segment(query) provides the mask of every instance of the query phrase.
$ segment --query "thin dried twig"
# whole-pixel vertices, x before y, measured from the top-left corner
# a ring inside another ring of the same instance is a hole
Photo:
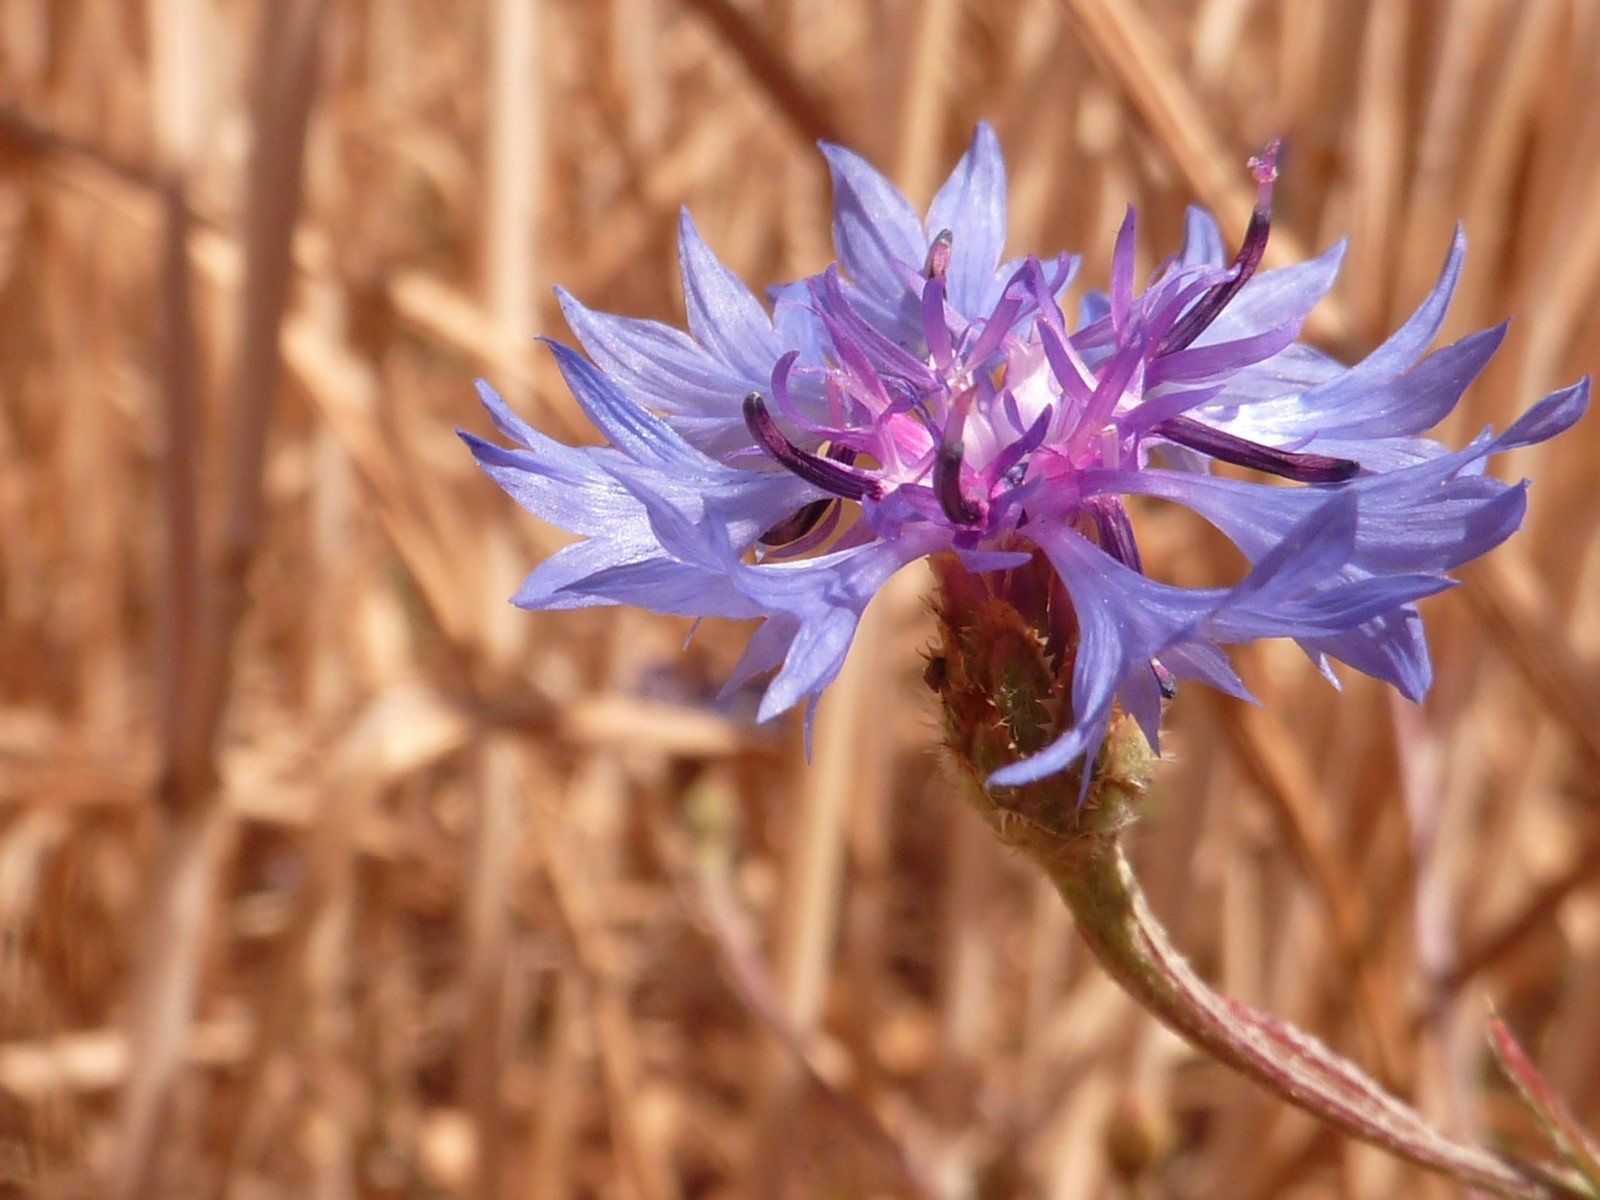
[[[160,1195],[158,1156],[181,1046],[193,1011],[210,901],[232,821],[213,801],[217,782],[217,744],[231,684],[234,636],[246,602],[246,577],[258,538],[263,502],[260,479],[279,361],[277,335],[289,283],[289,243],[299,206],[304,137],[315,83],[321,0],[301,0],[266,12],[260,45],[260,97],[251,172],[252,200],[246,238],[248,271],[232,395],[228,477],[231,487],[212,604],[192,614],[200,633],[178,635],[173,646],[184,657],[173,669],[169,752],[157,794],[176,823],[155,876],[159,897],[152,906],[143,978],[136,982],[135,1069],[125,1092],[115,1188],[119,1197]],[[184,492],[192,487],[192,469],[174,467],[174,548],[188,554]],[[168,242],[174,290],[187,275],[182,250],[186,238],[181,203],[174,210],[177,227]],[[192,397],[179,391],[171,410],[182,424],[168,436],[194,432],[182,410],[192,408]],[[193,565],[180,560],[176,586],[184,596],[195,583]],[[191,390],[193,369],[170,369],[177,388]],[[173,332],[182,338],[182,316]]]
[[[1413,1192],[1249,1090],[1230,1088],[1145,1024],[1041,914],[1030,950],[1016,939],[1039,901],[1026,868],[951,830],[921,692],[916,584],[878,627],[862,702],[816,736],[817,765],[803,767],[789,727],[754,727],[747,692],[715,697],[748,630],[658,617],[608,610],[528,615],[503,600],[564,535],[521,513],[476,472],[450,428],[483,429],[471,377],[480,372],[544,433],[575,445],[596,437],[532,335],[567,336],[543,289],[557,281],[595,309],[682,325],[671,230],[679,206],[754,292],[829,262],[828,176],[810,141],[849,140],[921,205],[981,118],[999,130],[1010,179],[1008,253],[1082,251],[1081,287],[1103,287],[1116,222],[1138,206],[1140,273],[1178,245],[1187,201],[1209,204],[1236,237],[1251,197],[1243,157],[1273,133],[1289,139],[1272,261],[1353,233],[1344,273],[1311,332],[1355,358],[1427,289],[1458,217],[1471,243],[1444,335],[1515,316],[1501,352],[1437,436],[1454,446],[1593,366],[1600,22],[1597,0],[1499,0],[1450,6],[1069,0],[871,6],[740,0],[327,5],[307,165],[309,218],[282,232],[292,171],[264,171],[254,152],[287,145],[261,110],[258,19],[289,27],[305,3],[0,5],[0,1058],[0,1190],[100,1194],[132,1154],[147,1183],[276,1197],[473,1190],[475,1173],[536,1196],[748,1191],[749,1180],[810,1194],[919,1189],[895,1166],[896,1143],[941,1188],[1088,1200],[1112,1178],[1106,1130],[1147,1134],[1132,1191],[1227,1190],[1271,1200]],[[1600,569],[1592,416],[1546,449],[1508,456],[1506,476],[1532,476],[1526,528],[1450,597],[1424,605],[1437,680],[1415,723],[1375,719],[1371,687],[1336,696],[1307,671],[1272,678],[1272,727],[1222,734],[1195,690],[1172,706],[1171,755],[1139,848],[1159,912],[1182,913],[1179,941],[1234,991],[1371,1049],[1382,1026],[1410,1093],[1497,1141],[1527,1133],[1486,1075],[1470,985],[1529,1023],[1578,1125],[1596,1126],[1600,960],[1589,818],[1600,703],[1590,682]],[[715,982],[723,960],[652,832],[695,822],[708,795],[725,808],[720,846],[743,941],[816,1076],[744,992]],[[1174,509],[1138,506],[1133,516],[1152,578],[1217,585],[1239,564]],[[533,798],[535,836],[569,867],[556,891],[510,831]],[[846,779],[843,814],[804,799],[819,776]],[[1282,740],[1288,758],[1250,766],[1262,738]],[[1267,803],[1236,804],[1241,765]],[[263,273],[265,225],[287,245]],[[1396,788],[1393,759],[1422,774]]]
[[[725,39],[752,77],[766,92],[800,138],[807,142],[822,140],[838,142],[845,140],[841,127],[821,99],[795,72],[791,62],[774,47],[770,39],[749,16],[726,0],[684,0]]]

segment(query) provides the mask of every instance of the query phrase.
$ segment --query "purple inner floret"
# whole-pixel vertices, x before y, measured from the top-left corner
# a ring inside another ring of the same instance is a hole
[[[1257,270],[1264,256],[1271,225],[1272,190],[1277,178],[1277,157],[1282,144],[1274,138],[1259,157],[1250,159],[1248,165],[1258,184],[1258,193],[1241,247],[1232,264],[1230,278],[1211,287],[1164,336],[1158,352],[1164,354],[1174,353],[1188,347],[1222,312],[1230,301]]]
[[[1093,519],[1100,546],[1128,565],[1139,563],[1130,523],[1119,501],[1106,496],[1084,505],[1062,477],[1089,468],[1137,462],[1145,436],[1173,443],[1222,461],[1305,483],[1338,484],[1360,473],[1355,460],[1267,446],[1170,410],[1206,400],[1213,393],[1176,391],[1176,400],[1148,402],[1138,390],[1205,333],[1259,268],[1269,236],[1277,143],[1250,163],[1260,186],[1243,245],[1225,273],[1200,272],[1151,289],[1136,310],[1132,289],[1131,224],[1123,241],[1111,318],[1124,347],[1095,373],[1073,349],[1052,299],[1068,278],[1065,261],[1049,283],[1036,259],[1013,270],[988,314],[968,321],[951,312],[946,300],[948,269],[957,241],[949,228],[934,235],[913,291],[920,287],[915,348],[894,342],[853,304],[832,270],[809,287],[810,311],[824,327],[828,352],[820,363],[803,369],[830,399],[828,418],[807,422],[788,399],[796,355],[786,355],[774,368],[772,389],[806,432],[836,445],[852,441],[883,465],[876,478],[803,450],[778,428],[758,390],[744,399],[744,420],[757,443],[774,461],[835,498],[880,500],[892,489],[931,520],[930,496],[961,544],[1036,520],[1060,519],[1082,509]],[[779,524],[779,534],[810,530],[824,515],[814,502]],[[1187,373],[1208,353],[1212,372],[1229,361],[1230,347],[1188,353]],[[988,461],[976,471],[968,462],[968,422]],[[1056,442],[1036,464],[1029,457],[1054,436]],[[1024,509],[1023,497],[1047,492]]]
[[[564,378],[608,444],[574,449],[544,438],[484,390],[494,424],[522,450],[466,437],[481,465],[524,506],[581,539],[537,567],[514,599],[530,609],[629,602],[667,613],[762,618],[729,686],[771,671],[759,717],[814,701],[841,666],[863,608],[895,570],[932,552],[953,551],[972,574],[1048,570],[1078,618],[1068,729],[1044,751],[995,773],[994,784],[1021,784],[1065,768],[1096,749],[1118,704],[1157,739],[1161,700],[1182,676],[1245,696],[1221,646],[1266,637],[1292,637],[1329,676],[1335,658],[1420,697],[1432,676],[1415,601],[1451,584],[1444,572],[1502,542],[1522,520],[1525,488],[1484,474],[1487,457],[1564,431],[1586,407],[1587,380],[1542,399],[1499,437],[1486,433],[1458,452],[1419,436],[1453,408],[1501,340],[1500,326],[1427,354],[1459,274],[1464,242],[1458,231],[1437,285],[1399,331],[1352,368],[1296,340],[1308,312],[1333,284],[1343,245],[1309,262],[1264,272],[1278,144],[1251,162],[1258,198],[1238,253],[1227,260],[1214,221],[1191,209],[1183,249],[1137,289],[1131,210],[1116,238],[1108,293],[1090,293],[1071,329],[1058,303],[1078,264],[1072,256],[999,262],[1005,238],[1005,171],[993,131],[984,125],[923,218],[866,162],[838,146],[822,147],[834,175],[836,263],[813,277],[774,289],[770,312],[714,256],[684,215],[679,240],[689,330],[596,312],[559,292],[567,319],[593,361],[553,345]],[[1234,542],[1250,566],[1231,588],[1182,589],[1145,576],[1127,496],[1155,497],[1190,507]],[[1248,467],[1302,487],[1210,475],[1212,461]]]

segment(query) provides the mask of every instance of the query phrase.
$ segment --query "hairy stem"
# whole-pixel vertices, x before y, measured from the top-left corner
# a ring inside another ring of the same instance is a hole
[[[1117,838],[1089,835],[1072,838],[1060,853],[1040,862],[1075,916],[1079,930],[1103,966],[1134,999],[1201,1050],[1330,1125],[1407,1160],[1493,1194],[1530,1200],[1561,1195],[1528,1171],[1483,1149],[1447,1137],[1354,1066],[1314,1039],[1264,1013],[1215,992],[1184,961],[1150,911]]]
[[[1076,648],[1076,614],[1051,590],[1050,575],[1017,568],[997,584],[971,576],[953,557],[936,557],[933,564],[941,586],[936,611],[941,638],[924,677],[941,698],[947,746],[971,784],[967,797],[998,838],[1036,863],[1052,881],[1101,964],[1129,995],[1197,1048],[1331,1126],[1401,1158],[1485,1192],[1518,1200],[1558,1200],[1595,1195],[1577,1174],[1562,1167],[1523,1164],[1446,1135],[1352,1064],[1303,1032],[1213,990],[1188,966],[1153,915],[1122,849],[1122,835],[1135,822],[1155,775],[1156,759],[1136,719],[1118,709],[1112,714],[1097,750],[1077,767],[1012,786],[986,786],[996,773],[1058,740],[1062,715],[1069,712]]]

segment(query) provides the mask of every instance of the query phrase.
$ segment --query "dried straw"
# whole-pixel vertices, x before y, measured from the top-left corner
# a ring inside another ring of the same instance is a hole
[[[1140,207],[1142,270],[1176,245],[1185,203],[1206,203],[1236,236],[1253,195],[1243,159],[1274,133],[1288,144],[1271,253],[1285,262],[1353,233],[1346,273],[1311,332],[1340,355],[1365,353],[1429,287],[1458,218],[1472,245],[1448,334],[1517,316],[1505,348],[1445,432],[1458,441],[1595,366],[1600,327],[1600,6],[1589,0],[1254,4],[1241,0],[945,0],[919,5],[513,0],[450,5],[13,0],[0,14],[0,1191],[40,1195],[695,1197],[848,1195],[1410,1197],[1433,1187],[1282,1111],[1163,1035],[1095,970],[1038,884],[951,801],[920,676],[926,631],[919,575],[896,581],[820,714],[809,768],[793,721],[755,728],[747,696],[712,702],[745,634],[624,611],[526,615],[503,605],[524,569],[562,543],[476,473],[450,429],[482,429],[470,382],[481,373],[555,437],[593,437],[532,335],[565,336],[546,289],[558,281],[596,308],[677,321],[674,216],[686,204],[714,249],[756,286],[821,268],[829,252],[821,135],[861,148],[924,204],[981,117],[999,129],[1013,176],[1011,253],[1072,248],[1100,280],[1126,203]],[[1171,760],[1136,847],[1156,907],[1203,975],[1351,1053],[1457,1131],[1516,1143],[1530,1131],[1483,1066],[1483,996],[1489,995],[1590,1128],[1600,1126],[1600,702],[1591,667],[1600,648],[1599,425],[1505,465],[1535,478],[1525,532],[1427,608],[1438,683],[1419,711],[1354,678],[1338,696],[1290,648],[1240,656],[1260,712],[1185,691],[1172,710]],[[1137,513],[1151,571],[1194,586],[1230,580],[1237,564],[1179,513]]]

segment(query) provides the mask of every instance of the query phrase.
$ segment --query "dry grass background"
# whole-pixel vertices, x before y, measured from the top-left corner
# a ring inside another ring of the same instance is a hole
[[[924,580],[912,573],[882,596],[821,714],[809,769],[793,721],[756,729],[747,704],[710,701],[745,632],[709,624],[683,653],[684,623],[625,610],[525,615],[503,601],[555,539],[477,473],[450,428],[483,428],[470,379],[487,376],[544,428],[581,440],[584,422],[529,338],[561,327],[552,282],[607,310],[677,319],[674,213],[685,204],[722,257],[757,285],[821,268],[829,256],[826,177],[813,138],[848,141],[925,202],[981,117],[997,125],[1012,169],[1012,252],[1077,248],[1100,279],[1125,202],[1139,205],[1145,263],[1175,246],[1185,202],[1209,203],[1237,238],[1251,193],[1242,160],[1274,132],[1289,141],[1273,252],[1283,258],[1351,232],[1348,265],[1313,334],[1346,356],[1370,349],[1428,288],[1459,217],[1472,245],[1447,334],[1517,315],[1508,344],[1444,433],[1457,442],[1596,365],[1600,279],[1600,5],[1590,0],[955,0],[806,4],[793,0],[485,0],[453,5],[377,0],[0,0],[0,1195],[422,1197],[1446,1197],[1456,1190],[1344,1142],[1196,1057],[1126,1002],[1081,950],[1059,905],[964,812],[940,772],[921,674]],[[1172,710],[1172,763],[1135,848],[1157,907],[1206,976],[1348,1051],[1452,1128],[1519,1143],[1528,1130],[1483,1062],[1484,997],[1492,997],[1583,1118],[1600,1124],[1600,611],[1596,610],[1599,422],[1503,466],[1538,477],[1525,532],[1428,609],[1439,680],[1422,710],[1349,673],[1336,696],[1292,650],[1240,655],[1261,711],[1187,688]],[[1192,584],[1225,580],[1234,565],[1195,523],[1159,510],[1137,514],[1153,572]]]

